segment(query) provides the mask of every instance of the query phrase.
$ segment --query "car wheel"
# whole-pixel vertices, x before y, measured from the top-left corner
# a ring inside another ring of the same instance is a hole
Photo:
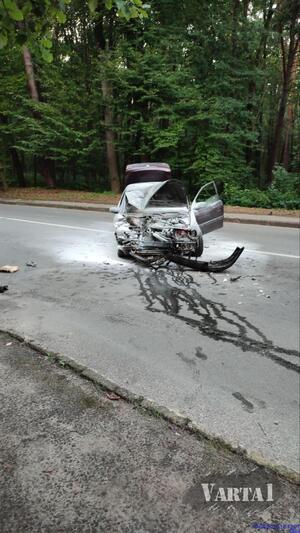
[[[118,249],[117,253],[119,258],[129,258],[130,256],[129,254],[125,252],[122,248],[118,248]]]
[[[200,257],[203,253],[204,246],[203,241],[203,239],[201,235],[198,240],[197,245],[195,252],[195,256],[198,257]]]

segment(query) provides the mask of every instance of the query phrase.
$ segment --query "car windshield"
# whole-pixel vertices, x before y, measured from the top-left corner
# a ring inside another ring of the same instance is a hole
[[[174,182],[167,182],[153,195],[148,204],[147,207],[186,207],[187,203],[186,195],[184,187],[180,183],[172,181]]]

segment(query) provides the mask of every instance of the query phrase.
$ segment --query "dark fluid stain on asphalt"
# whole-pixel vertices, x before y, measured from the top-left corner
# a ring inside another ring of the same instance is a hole
[[[185,356],[182,352],[176,352],[176,355],[189,366],[194,367],[196,366],[196,362],[195,360]]]
[[[176,354],[192,371],[193,378],[198,382],[199,377],[200,375],[200,371],[197,367],[197,362],[193,359],[186,356],[181,352],[176,352]]]
[[[243,408],[247,411],[251,413],[254,411],[254,405],[244,397],[241,393],[237,392],[234,392],[232,395],[242,403]]]
[[[200,347],[197,347],[195,352],[195,356],[200,359],[203,360],[207,360],[207,356],[205,355]]]
[[[284,358],[284,355],[299,358],[299,352],[275,345],[263,332],[235,310],[227,309],[223,303],[210,300],[199,293],[198,286],[191,275],[185,271],[170,269],[166,272],[162,269],[144,273],[143,271],[136,269],[134,273],[140,288],[140,293],[146,302],[146,310],[157,313],[164,313],[181,321],[193,328],[199,330],[201,334],[214,340],[233,345],[240,348],[244,352],[253,352],[269,359],[281,366],[299,373],[300,366]],[[234,327],[237,331],[229,331]]]
[[[264,400],[257,399],[256,401],[260,409],[265,409],[266,407],[266,402],[262,401]]]

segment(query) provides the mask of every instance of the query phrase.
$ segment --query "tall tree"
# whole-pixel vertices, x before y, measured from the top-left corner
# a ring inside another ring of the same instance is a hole
[[[299,72],[300,62],[300,48],[298,43],[298,47],[294,57],[292,68],[290,86],[290,96],[287,104],[286,121],[285,136],[283,154],[282,160],[284,168],[288,171],[290,166],[290,162],[292,143],[294,120],[295,122],[296,96],[296,92],[295,88],[296,84],[297,72]]]
[[[115,45],[114,27],[115,23],[114,16],[110,14],[105,16],[103,13],[99,12],[95,24],[95,34],[99,55],[99,60],[103,63],[101,86],[104,109],[104,120],[107,164],[110,182],[111,190],[116,193],[120,192],[121,187],[118,166],[114,126],[114,114],[112,106],[113,92],[112,82],[108,74],[107,64],[109,64],[110,54]]]
[[[0,54],[0,137],[5,157],[17,155],[28,183],[32,183],[36,161],[39,167],[34,183],[45,183],[40,162],[47,161],[59,186],[119,191],[122,171],[126,163],[144,160],[164,160],[171,164],[175,176],[187,182],[191,189],[210,179],[222,179],[231,193],[237,189],[236,198],[241,198],[243,190],[266,187],[272,175],[276,176],[273,186],[266,194],[276,195],[276,203],[285,202],[279,190],[273,194],[273,190],[286,179],[291,191],[291,200],[300,169],[300,101],[298,16],[295,1],[279,0],[225,0],[221,2],[207,2],[203,0],[149,0],[148,17],[141,17],[142,1],[77,0],[60,5],[64,14],[61,22],[50,13],[47,23],[39,25],[37,3],[33,1],[29,16],[25,14],[23,1],[17,0],[24,19],[12,22],[15,32],[8,32],[9,44]],[[20,47],[25,45],[32,55],[27,59],[26,76],[21,61]],[[7,167],[7,180],[17,180],[17,161]],[[41,2],[40,13],[44,21],[46,3]],[[278,163],[285,166],[290,174],[278,169]]]
[[[29,95],[33,102],[40,102],[40,96],[35,77],[32,59],[31,53],[25,44],[23,47],[23,54],[24,66],[27,80]],[[44,157],[40,157],[38,160],[38,168],[41,174],[44,178],[46,185],[51,188],[55,186],[55,182],[52,174],[51,169],[50,161]],[[41,115],[40,111],[34,110],[33,113],[35,120],[41,120]]]
[[[280,160],[281,140],[288,97],[292,78],[293,68],[298,51],[299,45],[299,29],[300,5],[299,0],[282,0],[280,5],[278,26],[281,51],[282,65],[282,84],[278,111],[275,126],[274,136],[270,148],[268,168],[267,170],[268,184],[272,184],[275,163]]]

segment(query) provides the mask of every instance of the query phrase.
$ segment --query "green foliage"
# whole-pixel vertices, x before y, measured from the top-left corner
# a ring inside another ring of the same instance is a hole
[[[0,47],[5,47],[8,43],[11,45],[22,45],[26,43],[29,45],[35,41],[39,41],[42,51],[45,55],[45,59],[49,61],[49,54],[45,53],[49,46],[43,44],[46,34],[49,43],[49,35],[55,22],[65,23],[65,9],[70,0],[39,0],[38,2],[27,0],[3,0],[0,4]]]
[[[274,179],[272,185],[272,189],[279,192],[286,193],[290,192],[300,196],[300,173],[291,173],[287,172],[285,168],[276,164],[274,172]]]
[[[107,9],[111,9],[115,6],[118,11],[119,16],[123,17],[127,20],[134,18],[141,18],[147,17],[147,10],[151,7],[147,4],[143,4],[142,0],[105,0],[105,6]],[[89,0],[89,7],[92,12],[96,10],[97,4],[97,0]]]
[[[253,189],[242,189],[234,185],[230,185],[226,184],[224,198],[225,202],[230,205],[238,205],[242,207],[276,208],[295,209],[300,209],[300,196],[292,191],[287,191],[283,192],[273,187],[265,190]]]
[[[166,161],[172,166],[174,176],[183,180],[191,193],[208,180],[216,179],[226,183],[226,198],[228,202],[267,207],[296,205],[299,194],[300,155],[300,80],[296,79],[288,101],[292,106],[293,121],[289,130],[287,120],[282,131],[272,187],[267,189],[267,165],[278,112],[282,82],[282,64],[277,20],[274,13],[266,27],[269,2],[261,0],[250,3],[248,14],[242,9],[248,2],[206,2],[202,0],[151,0],[148,5],[141,0],[79,0],[60,2],[51,1],[5,0],[0,6],[1,23],[0,42],[0,139],[8,163],[10,150],[15,148],[31,183],[36,170],[36,161],[45,158],[50,161],[58,186],[100,189],[109,187],[106,156],[104,112],[108,109],[112,112],[112,131],[121,175],[126,163],[148,160]],[[25,42],[29,47],[33,58],[34,73],[41,97],[40,102],[32,102],[28,94],[20,49]],[[111,96],[102,97],[102,85],[105,80],[113,90]],[[284,143],[288,142],[288,160],[283,163]],[[288,13],[283,23],[286,28],[289,21]],[[103,42],[99,46],[99,30]],[[287,40],[287,29],[282,37]],[[11,164],[11,176],[15,170]]]
[[[67,9],[72,0],[41,0],[37,1],[25,0],[2,0],[0,3],[0,49],[5,47],[9,44],[24,45],[31,47],[34,43],[38,42],[43,60],[48,63],[52,62],[53,56],[49,49],[52,47],[52,38],[53,28],[58,24],[65,24],[67,20]],[[149,6],[140,0],[105,0],[104,4],[106,9],[110,9],[115,8],[119,16],[129,20],[132,18],[142,18],[147,17],[147,10]],[[88,4],[91,14],[99,14],[104,8],[102,0],[88,0]]]

